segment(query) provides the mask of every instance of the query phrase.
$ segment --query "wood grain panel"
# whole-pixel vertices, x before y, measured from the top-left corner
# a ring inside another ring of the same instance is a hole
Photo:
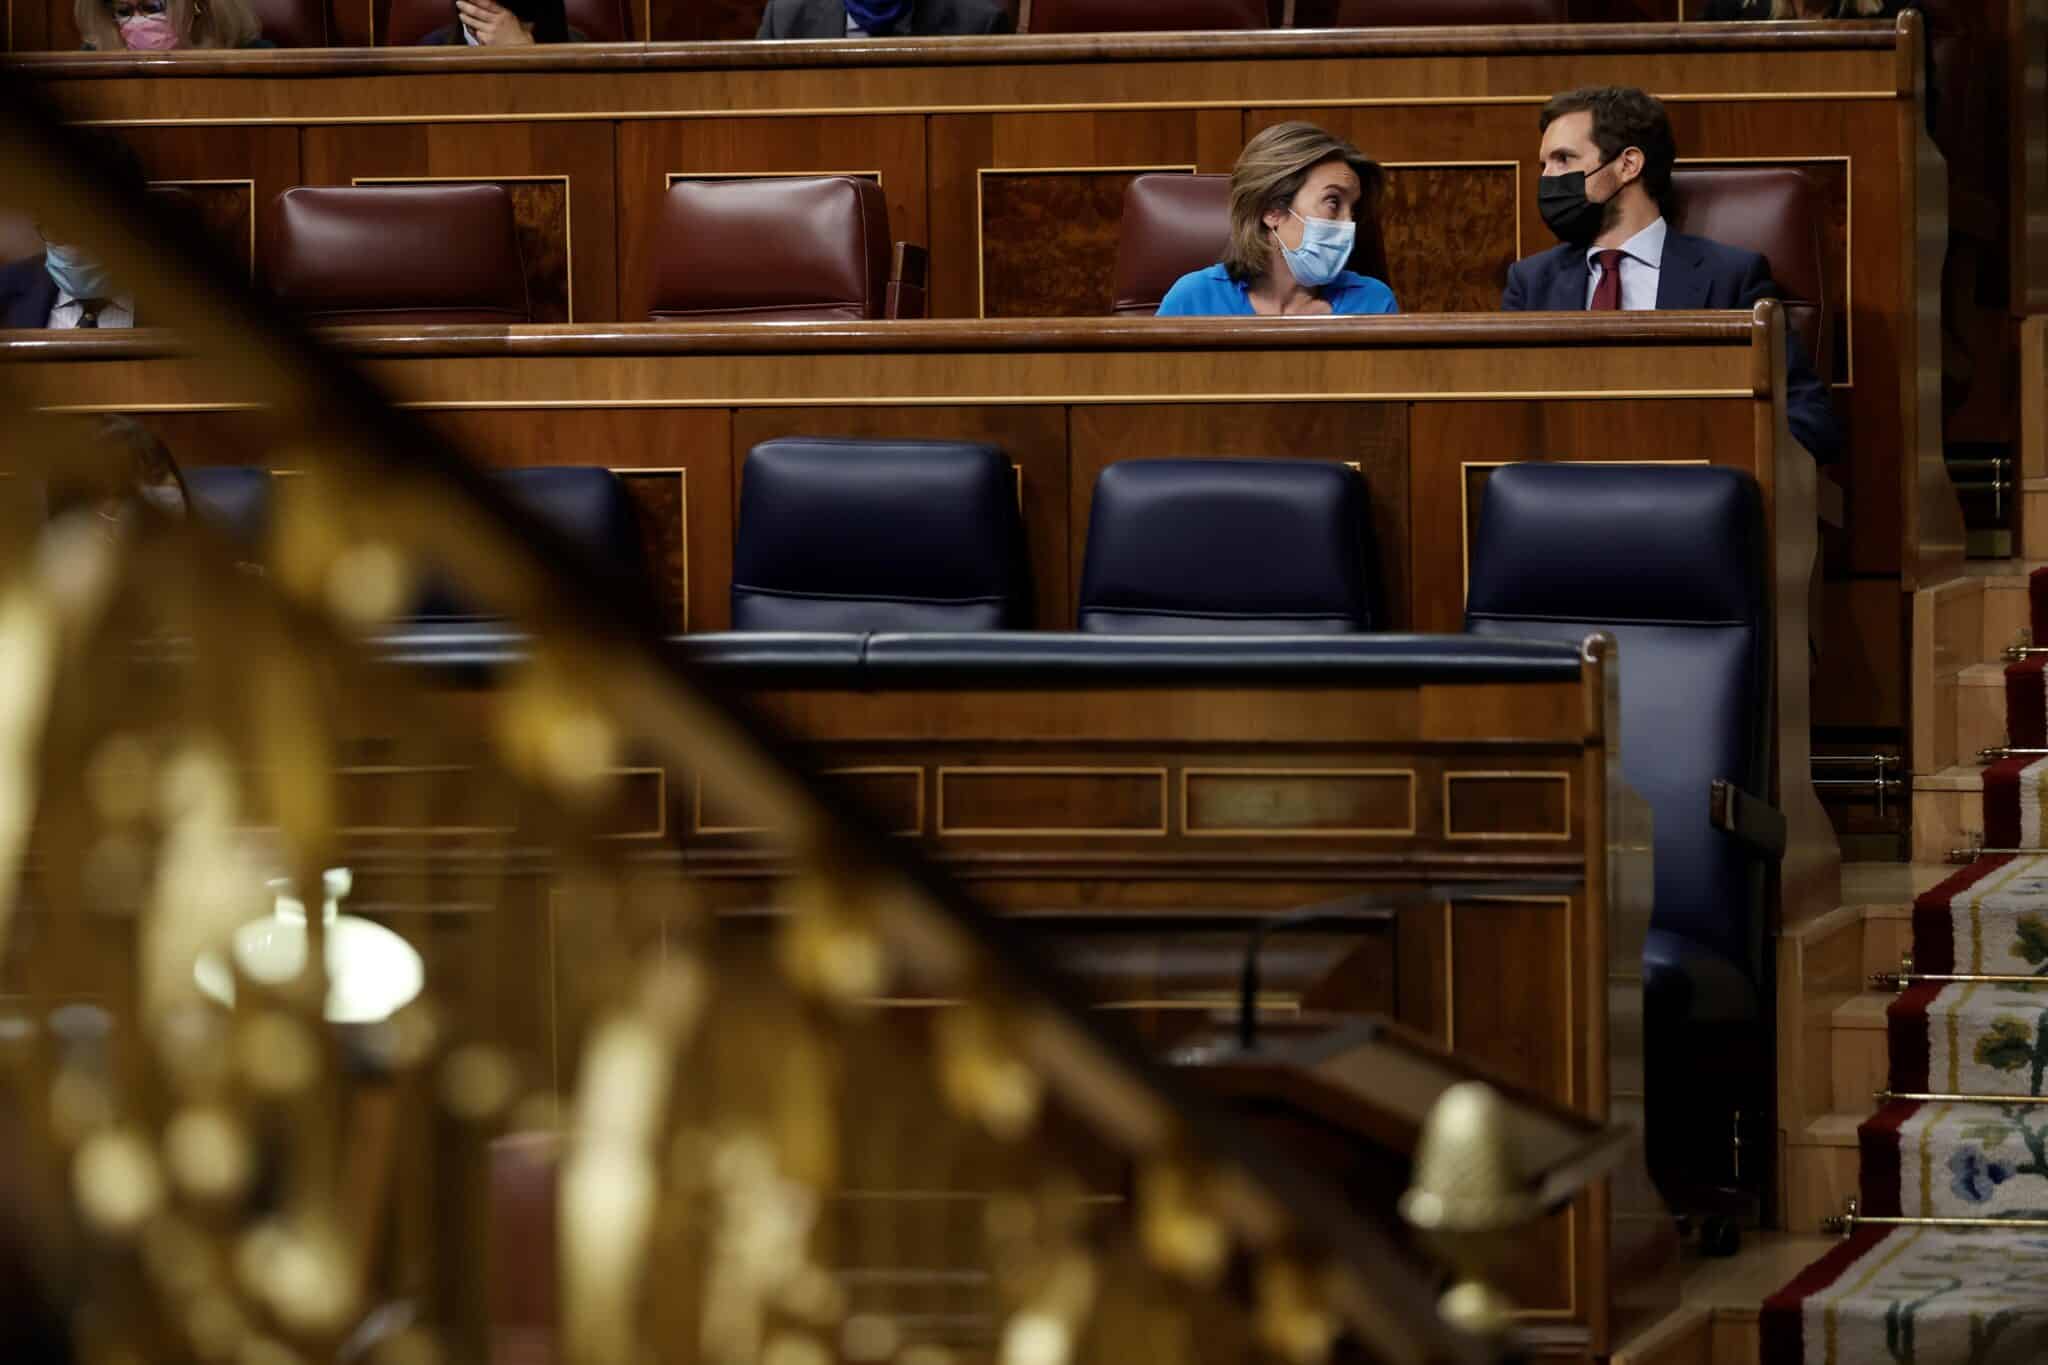
[[[500,410],[442,410],[429,414],[430,423],[483,463],[495,467],[594,465],[623,470],[687,470],[685,479],[662,473],[635,474],[627,481],[643,519],[644,546],[664,613],[678,629],[686,617],[691,630],[722,630],[730,621],[732,481],[729,414],[719,410],[682,411],[577,409],[536,413]],[[672,512],[688,520],[671,520]]]
[[[1571,833],[1569,773],[1488,771],[1454,771],[1444,774],[1444,833],[1447,838],[1474,839],[1568,839]]]
[[[430,124],[306,128],[304,184],[346,185],[360,181],[502,182],[513,195],[530,289],[537,307],[564,321],[572,304],[576,323],[617,320],[612,138],[605,125],[568,123]]]
[[[617,285],[621,319],[645,320],[649,312],[660,206],[671,174],[878,174],[888,204],[891,239],[922,244],[929,242],[925,177],[925,123],[920,117],[887,117],[634,121],[617,124],[616,149],[619,200]],[[935,279],[972,263],[942,260],[935,250],[931,266]],[[747,262],[734,262],[735,269],[751,268]]]
[[[1164,835],[1167,827],[1167,769],[1015,766],[941,768],[938,774],[938,808],[936,831],[940,836],[965,837],[977,835],[1050,836]]]
[[[1414,617],[1410,597],[1409,509],[1410,447],[1406,409],[1400,404],[1300,404],[1280,408],[1240,404],[1076,407],[1072,415],[1071,524],[1074,528],[1069,581],[1080,584],[1090,503],[1098,475],[1109,463],[1134,458],[1233,456],[1297,458],[1356,463],[1366,481],[1389,630],[1409,630]]]
[[[1419,403],[1410,408],[1410,442],[1415,450],[1432,452],[1432,459],[1417,462],[1414,470],[1410,580],[1417,587],[1413,630],[1454,632],[1462,627],[1468,489],[1477,487],[1473,467],[1525,460],[1686,460],[1743,465],[1750,436],[1750,404],[1740,400],[1705,399],[1650,402],[1637,400],[1467,404]],[[1471,504],[1475,523],[1479,503]]]
[[[1411,771],[1317,771],[1310,769],[1203,769],[1184,773],[1185,829],[1189,834],[1314,835],[1403,835],[1415,833],[1416,775]]]
[[[1567,975],[1570,968],[1570,912],[1562,900],[1464,900],[1447,910],[1450,920],[1449,976],[1453,998],[1452,1044],[1459,1053],[1559,1102],[1572,1102],[1576,1084],[1567,1039],[1584,1035],[1559,1026],[1569,1012],[1582,1021],[1588,1004],[1572,1000]]]
[[[271,199],[302,180],[298,130],[292,128],[247,126],[214,128],[169,127],[121,129],[120,137],[136,151],[152,183],[174,183],[188,195],[203,221],[245,269],[251,257],[247,212],[253,208],[259,222]]]
[[[182,209],[190,212],[194,222],[243,279],[251,278],[254,266],[254,244],[255,200],[251,182],[222,181],[218,182],[159,182],[153,187],[176,192],[163,194],[157,201],[174,212]]]
[[[763,441],[788,436],[830,436],[863,439],[937,439],[985,442],[1001,447],[1021,472],[1022,510],[1033,575],[1035,623],[1045,629],[1068,629],[1073,622],[1071,538],[1082,533],[1070,519],[1067,411],[1063,407],[1033,407],[746,409],[735,413],[732,432],[733,485],[731,518],[736,522],[738,493],[746,453]]]
[[[1114,300],[1116,256],[1125,188],[1141,171],[1092,172],[984,172],[980,177],[981,288],[980,317],[1107,316]]]
[[[1008,115],[943,115],[930,119],[931,250],[933,259],[932,316],[941,317],[979,316],[977,262],[995,297],[1011,298],[1011,291],[1044,288],[1025,281],[997,281],[995,260],[985,259],[981,227],[986,211],[977,211],[979,192],[992,178],[982,172],[1025,169],[1069,174],[1096,167],[1194,168],[1204,172],[1229,172],[1242,148],[1243,126],[1237,110],[1159,110],[1155,111]],[[1095,216],[1079,237],[1060,237],[1066,259],[1073,260],[1086,240],[1106,255],[1100,266],[1106,281],[1114,265],[1114,230],[1103,236],[1104,225],[1120,221],[1121,204],[1088,199],[1085,210]],[[1049,291],[1073,306],[1078,287]],[[1002,268],[1011,275],[1033,266],[1013,258]],[[1109,306],[1107,287],[1101,293],[1103,313]]]
[[[1389,167],[1379,212],[1391,284],[1404,312],[1491,311],[1498,309],[1508,267],[1520,256],[1517,199],[1519,167],[1511,164],[1487,166],[1442,166],[1408,165]],[[1454,253],[1444,250],[1448,241],[1458,244]]]

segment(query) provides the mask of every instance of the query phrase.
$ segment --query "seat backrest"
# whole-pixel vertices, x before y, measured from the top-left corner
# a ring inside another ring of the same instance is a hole
[[[1753,859],[1709,822],[1710,783],[1725,778],[1757,796],[1768,796],[1772,701],[1767,536],[1757,484],[1738,470],[1704,466],[1527,463],[1502,467],[1489,478],[1472,540],[1466,626],[1474,634],[1574,641],[1604,630],[1619,643],[1622,760],[1625,777],[1654,811],[1654,927],[1698,941],[1758,972],[1762,925],[1749,911],[1756,906]]]
[[[320,48],[332,45],[328,0],[252,0],[252,9],[259,23],[262,36],[280,48]]]
[[[1153,634],[1335,634],[1367,631],[1375,627],[1379,586],[1365,480],[1346,465],[1308,460],[1218,458],[1121,461],[1102,470],[1094,488],[1077,625],[1082,631]]]
[[[413,46],[436,30],[457,22],[453,0],[393,0],[379,37],[382,46]],[[573,34],[588,42],[619,42],[635,40],[628,0],[565,0],[565,21]]]
[[[1184,274],[1217,264],[1230,237],[1229,175],[1152,173],[1135,177],[1126,188],[1119,239],[1113,309],[1116,314],[1153,315],[1173,283]],[[1369,210],[1360,220],[1357,238],[1348,268],[1389,283],[1384,245],[1376,213]]]
[[[184,469],[183,475],[191,504],[190,511],[194,519],[219,530],[247,547],[261,544],[269,530],[272,501],[272,479],[268,470],[260,467],[226,466],[206,466]]]
[[[1030,575],[1013,465],[996,447],[961,442],[784,438],[756,445],[744,464],[733,568],[732,619],[735,630],[893,632],[1022,629],[1031,623]]]
[[[1379,27],[1492,25],[1544,25],[1568,23],[1567,0],[1334,0],[1328,22],[1337,27]],[[1297,22],[1306,27],[1305,16]]]
[[[317,325],[388,324],[517,324],[532,320],[511,198],[503,187],[492,183],[418,186],[302,187],[284,191],[272,206],[262,261],[268,285],[281,304]]]
[[[1035,34],[1266,29],[1273,25],[1266,0],[1027,0],[1027,31]]]
[[[668,188],[658,223],[650,320],[661,321],[856,320],[881,318],[885,314],[891,253],[887,203],[879,184],[860,177],[825,176],[719,180],[678,180]]]
[[[1804,344],[1815,370],[1824,382],[1832,378],[1832,315],[1825,289],[1818,198],[1812,179],[1802,169],[1786,166],[1680,168],[1674,172],[1669,218],[1675,230],[1764,255],[1785,307],[1788,325]]]
[[[638,511],[621,478],[607,468],[591,466],[547,466],[503,469],[495,474],[517,500],[599,561],[612,567],[623,581],[648,583],[648,564],[642,538]],[[421,620],[479,619],[489,614],[463,599],[458,590],[444,582],[431,582],[411,616]]]

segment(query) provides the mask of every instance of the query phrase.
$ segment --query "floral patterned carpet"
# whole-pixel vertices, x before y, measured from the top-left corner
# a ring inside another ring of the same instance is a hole
[[[1886,1101],[1860,1128],[1859,1207],[1867,1216],[2048,1220],[2048,1103],[2040,1103],[2048,1070],[2048,855],[1985,856],[1917,899],[1913,917],[1913,968],[1918,974],[2040,977],[2042,983],[1977,981],[1914,984],[1888,1007],[1889,1090],[1954,1098]],[[1848,1365],[1887,1361],[1913,1365],[2036,1365],[2048,1361],[2048,1227],[1961,1229],[1863,1227],[1764,1303],[1761,1365]],[[1984,826],[1989,847],[2043,847],[2042,806],[2048,787],[2048,761],[2006,760],[1986,770]],[[2048,747],[2048,707],[2042,662],[2033,658],[2007,669],[2009,742],[2019,747]],[[2035,640],[2048,642],[2048,570],[2030,581]]]

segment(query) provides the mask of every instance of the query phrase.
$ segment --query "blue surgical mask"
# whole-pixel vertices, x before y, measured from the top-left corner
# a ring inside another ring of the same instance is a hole
[[[909,17],[912,6],[911,0],[846,0],[846,11],[855,25],[872,36],[893,35],[901,24]]]
[[[112,298],[111,281],[105,269],[75,248],[48,242],[46,246],[46,271],[54,283],[74,299]]]
[[[1288,210],[1303,223],[1303,239],[1300,248],[1288,248],[1281,242],[1282,253],[1296,280],[1305,288],[1320,288],[1329,284],[1342,272],[1352,253],[1356,235],[1356,222],[1331,219],[1306,219]]]

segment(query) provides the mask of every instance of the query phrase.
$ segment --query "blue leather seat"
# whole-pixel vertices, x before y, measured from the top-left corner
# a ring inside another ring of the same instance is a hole
[[[215,466],[184,469],[183,477],[191,503],[190,511],[194,518],[220,530],[238,542],[252,546],[260,544],[268,533],[272,503],[272,478],[268,470],[259,467]]]
[[[636,508],[619,477],[607,468],[580,466],[542,467],[503,469],[494,475],[517,500],[627,582],[646,585],[647,567]],[[429,583],[410,615],[413,622],[472,622],[492,619],[494,614],[464,599],[457,586],[440,579]]]
[[[1471,633],[1570,640],[1605,631],[1619,644],[1622,767],[1627,781],[1653,809],[1655,903],[1643,960],[1653,1169],[1664,1147],[1658,1091],[1686,1087],[1690,1115],[1666,1123],[1707,1126],[1706,1139],[1726,1143],[1729,1109],[1767,1114],[1768,1096],[1710,1093],[1730,1066],[1752,1069],[1768,1092],[1771,1058],[1745,1052],[1759,1034],[1768,1049],[1768,982],[1765,948],[1767,862],[1751,844],[1717,827],[1710,815],[1710,794],[1717,779],[1759,799],[1768,797],[1773,710],[1768,538],[1758,486],[1742,472],[1712,467],[1593,464],[1518,464],[1495,471],[1487,486],[1473,537],[1466,623]],[[1724,1105],[1714,1117],[1698,1111],[1708,1101]]]
[[[797,632],[982,631],[1027,628],[1031,623],[1031,581],[1013,466],[996,447],[961,442],[786,438],[756,445],[745,462],[734,554],[731,619],[736,630]]]
[[[1339,634],[1372,630],[1382,613],[1376,608],[1379,588],[1365,482],[1347,465],[1305,460],[1219,458],[1130,460],[1104,468],[1094,489],[1078,618],[1082,632],[1161,634]]]

